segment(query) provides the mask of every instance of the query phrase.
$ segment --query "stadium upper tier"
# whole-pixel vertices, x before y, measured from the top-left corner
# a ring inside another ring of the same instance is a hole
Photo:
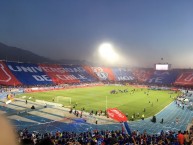
[[[160,71],[156,71],[153,69],[134,69],[119,67],[112,67],[114,68],[106,67],[96,67],[77,65],[66,65],[44,64],[21,63],[15,62],[10,62],[0,61],[0,85],[16,86],[21,85],[33,86],[34,85],[47,85],[64,84],[85,83],[89,83],[101,81],[109,82],[121,82],[136,83],[156,85],[169,85],[186,86],[193,87],[193,70],[178,70]]]

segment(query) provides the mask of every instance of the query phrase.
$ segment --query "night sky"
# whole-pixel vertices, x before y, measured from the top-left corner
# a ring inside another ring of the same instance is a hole
[[[40,55],[54,59],[74,59],[87,60],[93,62],[102,62],[99,57],[97,49],[101,43],[108,42],[112,44],[114,48],[121,58],[116,64],[123,64],[139,66],[151,66],[155,63],[160,62],[166,62],[170,63],[175,67],[193,67],[193,0],[0,0],[0,42],[7,44],[7,45],[19,47],[33,52]]]

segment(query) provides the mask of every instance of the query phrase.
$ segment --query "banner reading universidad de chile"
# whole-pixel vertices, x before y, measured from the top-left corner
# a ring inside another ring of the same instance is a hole
[[[68,69],[66,69],[62,66],[60,65],[44,64],[39,64],[39,65],[44,71],[53,81],[56,84],[72,83],[79,83],[80,81],[77,77],[70,73]]]
[[[6,62],[6,64],[9,69],[20,82],[25,85],[42,85],[53,84],[51,78],[47,75],[46,75],[42,69],[42,68],[35,64],[24,63],[10,62]]]
[[[93,82],[97,80],[87,72],[82,66],[78,65],[62,65],[65,70],[76,78],[81,82],[85,83],[88,82]]]
[[[115,77],[111,69],[106,67],[91,67],[94,73],[95,73],[99,80],[104,81],[108,80],[111,81],[115,81]]]
[[[21,81],[20,83],[15,77],[10,71],[7,67],[4,62],[0,61],[0,84],[3,85],[9,85],[14,86],[21,85]]]

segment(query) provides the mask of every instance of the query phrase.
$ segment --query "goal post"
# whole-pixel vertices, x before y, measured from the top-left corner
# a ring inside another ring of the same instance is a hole
[[[56,96],[55,98],[55,102],[67,105],[71,105],[71,101],[72,101],[71,97],[60,96]]]

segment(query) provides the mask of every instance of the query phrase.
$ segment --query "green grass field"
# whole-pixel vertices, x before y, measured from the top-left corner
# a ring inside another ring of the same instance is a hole
[[[109,108],[113,108],[115,107],[119,109],[123,112],[128,114],[130,119],[133,113],[138,113],[142,114],[145,107],[146,111],[144,114],[146,118],[156,114],[173,101],[177,94],[171,91],[151,90],[136,88],[135,89],[135,93],[131,93],[131,90],[135,88],[132,87],[124,86],[96,86],[98,87],[81,88],[62,90],[53,91],[45,92],[32,93],[22,94],[18,95],[17,97],[27,96],[27,98],[31,97],[35,99],[48,101],[53,102],[53,98],[55,98],[55,102],[61,103],[65,106],[69,106],[69,100],[67,99],[61,99],[61,97],[57,100],[57,96],[59,96],[70,97],[72,102],[71,101],[71,106],[72,106],[77,103],[78,104],[76,108],[80,110],[83,106],[84,107],[86,111],[90,112],[92,110],[96,111],[97,110],[103,110],[103,112],[106,108],[106,95],[107,97],[107,107]],[[109,94],[111,90],[119,90],[117,89],[123,90],[125,89],[128,88],[128,93]],[[147,95],[148,90],[149,91],[149,95]]]

